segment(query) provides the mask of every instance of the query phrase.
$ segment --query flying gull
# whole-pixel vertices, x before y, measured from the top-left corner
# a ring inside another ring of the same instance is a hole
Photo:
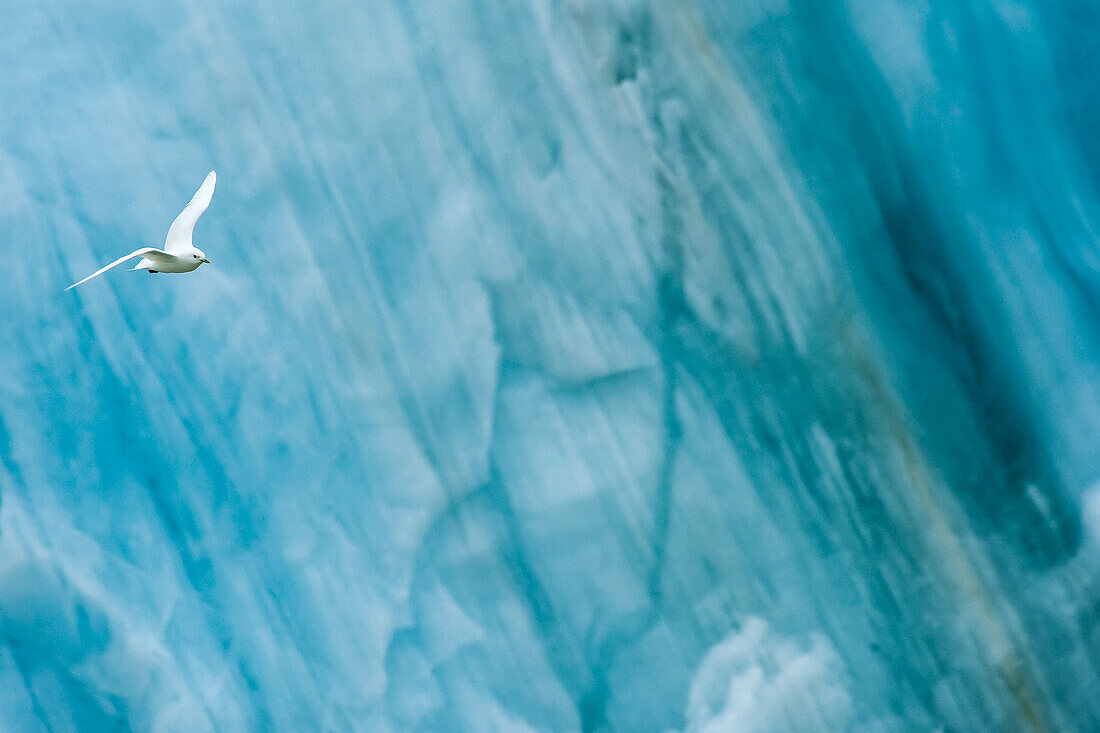
[[[192,235],[196,222],[210,204],[216,181],[216,174],[211,170],[191,200],[173,222],[166,237],[164,248],[147,247],[136,250],[103,267],[87,277],[69,286],[66,290],[71,289],[135,257],[143,257],[133,270],[145,270],[151,273],[184,273],[196,270],[201,264],[210,262],[204,253],[192,244]]]

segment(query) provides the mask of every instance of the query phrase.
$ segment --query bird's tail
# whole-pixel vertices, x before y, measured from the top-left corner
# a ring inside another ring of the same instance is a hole
[[[129,269],[129,271],[145,270],[149,269],[150,264],[146,258],[142,257],[135,266]],[[152,247],[152,245],[149,246]]]

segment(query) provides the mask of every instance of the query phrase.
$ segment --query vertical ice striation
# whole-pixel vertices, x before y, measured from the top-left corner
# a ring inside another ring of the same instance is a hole
[[[0,730],[1086,730],[1100,727],[1100,451],[1100,279],[1096,70],[1100,16],[1083,0],[878,0],[346,2],[112,4],[12,1],[0,8],[0,618]],[[156,241],[208,169],[218,169],[220,187],[195,236],[215,265],[176,279],[115,272],[69,294],[62,287],[123,250]]]

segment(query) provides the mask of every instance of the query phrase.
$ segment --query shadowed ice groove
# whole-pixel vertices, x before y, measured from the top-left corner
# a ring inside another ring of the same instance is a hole
[[[164,0],[134,8],[16,1],[0,9],[0,234],[6,271],[0,299],[0,729],[27,730],[1085,730],[1100,727],[1100,656],[1098,286],[1093,12],[1085,3],[984,0],[508,1],[495,3],[291,2],[267,11],[237,1],[208,8]],[[216,265],[186,278],[105,277],[63,297],[60,289],[124,243],[155,242],[201,172],[217,168],[220,188],[195,237]]]

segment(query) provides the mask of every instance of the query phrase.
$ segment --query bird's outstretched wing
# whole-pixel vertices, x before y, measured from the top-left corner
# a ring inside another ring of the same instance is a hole
[[[216,182],[216,173],[211,170],[191,200],[173,222],[167,234],[164,249],[169,253],[178,255],[184,253],[192,247],[192,235],[196,222],[210,204]]]
[[[156,260],[165,257],[171,257],[171,255],[163,250],[151,247],[136,250],[103,267],[92,274],[66,288],[66,291],[92,279],[136,256],[141,256]]]

